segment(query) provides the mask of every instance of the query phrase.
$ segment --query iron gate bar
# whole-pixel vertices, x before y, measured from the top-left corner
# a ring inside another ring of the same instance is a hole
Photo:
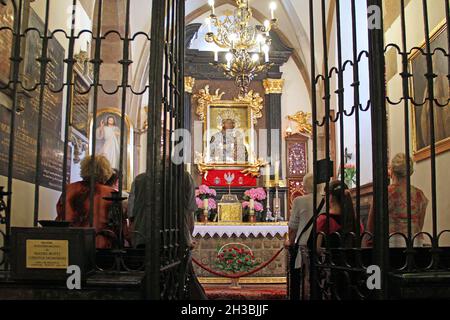
[[[373,209],[375,221],[375,226],[374,233],[375,239],[373,249],[374,258],[373,262],[381,268],[381,290],[377,290],[376,295],[379,299],[386,299],[388,290],[387,274],[389,269],[389,249],[388,232],[389,228],[388,211],[388,193],[387,195],[388,182],[386,178],[388,175],[387,169],[388,165],[387,152],[387,139],[386,135],[387,129],[387,118],[385,100],[386,93],[385,88],[384,69],[385,65],[384,48],[384,29],[371,28],[369,31],[369,67],[372,78],[370,82],[370,88],[372,124],[373,191]],[[380,25],[383,26],[383,15],[382,0],[367,0],[367,6],[376,6],[381,10],[380,19]]]
[[[354,91],[353,98],[353,106],[355,114],[355,129],[356,161],[356,225],[357,238],[356,241],[360,248],[362,239],[359,224],[361,220],[361,180],[361,166],[360,137],[360,108],[361,104],[360,99],[360,90],[359,67],[358,41],[357,32],[357,25],[356,5],[355,0],[351,0],[352,31],[353,63],[353,81],[352,86]]]
[[[127,96],[129,84],[129,67],[134,62],[130,60],[130,0],[126,0],[125,7],[125,14],[126,18],[125,23],[125,33],[123,39],[123,47],[122,58],[119,62],[122,66],[122,81],[121,86],[122,90],[121,101],[121,113],[120,136],[120,143],[119,168],[114,168],[119,170],[119,189],[118,191],[121,196],[123,189],[123,180],[124,154],[124,148],[126,147],[125,140],[125,132],[126,128],[125,119],[126,112]],[[128,152],[126,157],[129,157]],[[128,158],[127,161],[131,161]]]
[[[13,62],[12,85],[12,99],[13,101],[11,110],[10,137],[9,141],[8,162],[7,201],[5,216],[6,221],[5,226],[5,237],[4,246],[8,251],[11,231],[11,217],[12,197],[13,189],[12,191],[13,173],[13,162],[15,139],[15,129],[16,111],[18,107],[18,96],[19,72],[20,64],[22,60],[21,53],[21,35],[22,23],[23,5],[22,1],[19,1],[19,7],[17,8],[15,1],[11,0],[15,10],[13,39],[13,55],[10,60]],[[8,269],[9,264],[6,260],[5,269]]]
[[[311,89],[312,120],[313,130],[312,129],[313,138],[313,212],[314,221],[318,216],[318,207],[317,203],[318,197],[318,164],[317,166],[318,158],[318,146],[317,139],[318,139],[317,110],[316,63],[315,50],[315,27],[314,0],[309,0],[310,33],[310,55]],[[316,250],[311,250],[310,261],[310,281],[311,299],[316,300],[319,298],[319,289],[316,281],[318,278],[318,274],[317,270],[314,266],[317,258],[317,254]],[[312,235],[313,242],[313,246],[316,246],[317,238],[317,226],[314,222],[312,227],[313,237]]]
[[[42,129],[43,107],[45,90],[46,90],[47,67],[50,60],[47,53],[49,36],[48,38],[49,21],[50,0],[46,0],[45,9],[45,18],[43,34],[41,37],[43,40],[42,50],[41,53],[41,57],[36,60],[40,62],[40,81],[38,115],[37,143],[36,148],[35,177],[34,181],[35,185],[34,204],[34,211],[33,226],[37,226],[39,217],[40,183],[39,179],[41,174],[41,151]]]
[[[433,258],[432,263],[432,269],[439,269],[439,257],[437,225],[437,211],[436,168],[436,149],[435,124],[434,120],[435,118],[434,109],[435,105],[434,86],[434,79],[436,76],[433,71],[433,66],[430,36],[430,32],[428,16],[428,9],[427,0],[422,0],[423,8],[424,24],[425,42],[426,54],[425,52],[427,67],[427,73],[425,76],[427,79],[428,97],[423,97],[429,101],[430,128],[431,148],[431,156],[430,160],[431,164],[431,170],[432,212],[432,233],[433,237],[432,242],[432,254]]]
[[[406,165],[407,170],[406,183],[407,195],[406,193],[408,223],[407,221],[408,237],[406,254],[407,256],[406,270],[412,271],[414,267],[414,254],[412,234],[412,225],[411,221],[412,217],[411,188],[411,179],[410,172],[411,174],[410,137],[409,125],[410,121],[409,110],[410,107],[409,102],[409,78],[413,75],[409,74],[406,31],[406,24],[405,5],[404,0],[401,0],[401,22],[402,44],[402,74],[401,72],[403,90],[404,106],[404,115],[405,143]]]
[[[73,81],[74,69],[74,65],[76,61],[74,58],[74,49],[76,37],[75,36],[76,12],[77,4],[77,0],[72,0],[72,10],[71,14],[72,16],[70,34],[69,38],[68,57],[64,61],[67,65],[66,86],[67,90],[65,115],[64,134],[63,166],[62,169],[62,197],[61,195],[62,203],[62,210],[65,216],[66,209],[67,191],[67,179],[68,157],[68,148],[70,129],[69,130],[72,105],[74,84]]]
[[[90,145],[90,153],[92,157],[90,163],[90,176],[93,177],[95,170],[95,160],[97,143],[97,125],[98,101],[100,81],[100,68],[103,62],[101,58],[101,48],[103,37],[102,33],[103,33],[102,27],[103,23],[103,0],[98,0],[97,17],[96,24],[97,26],[96,35],[93,40],[95,41],[94,58],[90,61],[94,65],[93,94],[93,109],[92,114],[93,118],[92,123],[92,148]],[[93,215],[94,217],[95,197],[95,179],[90,179],[89,183],[90,185],[90,192],[89,197],[90,201],[89,212],[89,224],[91,228],[94,224]]]
[[[149,87],[148,110],[147,164],[146,169],[146,213],[146,245],[145,249],[146,273],[145,281],[146,285],[146,297],[153,300],[160,300],[160,278],[159,273],[161,257],[160,258],[161,232],[162,221],[158,212],[162,212],[161,197],[160,192],[162,183],[161,178],[162,168],[161,161],[158,157],[161,145],[161,114],[162,92],[162,77],[163,71],[161,62],[164,58],[164,41],[165,1],[152,1],[152,15],[151,41],[149,63]]]

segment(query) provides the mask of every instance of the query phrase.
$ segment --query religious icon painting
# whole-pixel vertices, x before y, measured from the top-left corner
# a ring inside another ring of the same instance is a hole
[[[104,109],[98,112],[95,125],[94,126],[92,117],[90,123],[90,151],[92,150],[94,135],[95,137],[95,154],[100,154],[105,156],[109,161],[113,169],[122,170],[123,176],[122,185],[124,190],[130,190],[133,176],[133,128],[126,114],[124,117],[124,126],[122,132],[122,117],[119,109],[109,108],[111,109]]]
[[[425,41],[420,47],[420,50],[414,50],[410,57],[410,70],[412,75],[411,84],[411,95],[414,101],[412,108],[412,124],[414,157],[416,161],[424,160],[429,158],[431,153],[431,108],[433,108],[434,118],[434,134],[437,154],[450,150],[450,109],[449,105],[450,91],[449,80],[447,76],[448,72],[448,58],[440,48],[447,48],[448,34],[448,30],[447,25],[444,20],[430,35],[430,48],[432,53],[432,62],[433,72],[436,76],[433,81],[434,95],[434,101],[430,104],[429,83],[427,77],[428,70],[427,49]]]

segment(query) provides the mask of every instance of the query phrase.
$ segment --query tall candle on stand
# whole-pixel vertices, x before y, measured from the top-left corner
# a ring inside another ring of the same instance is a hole
[[[278,161],[276,161],[275,166],[275,183],[278,188],[279,182],[279,172],[280,162]]]
[[[265,170],[265,185],[266,187],[270,187],[270,165],[268,165],[270,164],[266,165]]]
[[[203,202],[204,210],[203,214],[204,212],[204,221],[205,223],[208,222],[208,217],[209,205],[209,201],[208,199],[204,199]]]
[[[255,215],[255,209],[254,211],[255,205],[255,201],[254,199],[250,199],[249,202],[250,217],[250,221],[251,223],[256,222]]]

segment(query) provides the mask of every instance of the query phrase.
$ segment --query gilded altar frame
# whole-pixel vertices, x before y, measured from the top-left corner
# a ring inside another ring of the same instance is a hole
[[[251,90],[244,96],[240,96],[231,100],[221,100],[225,93],[217,89],[215,93],[211,93],[208,84],[205,88],[200,90],[194,97],[197,101],[196,114],[203,123],[203,153],[196,156],[196,163],[200,173],[203,174],[210,170],[225,169],[234,169],[243,170],[240,172],[257,177],[260,175],[260,168],[266,165],[266,162],[256,157],[257,152],[255,144],[255,129],[258,119],[262,118],[262,113],[264,105],[264,100],[258,93]],[[217,163],[210,159],[211,150],[210,145],[212,134],[220,131],[218,127],[218,116],[221,112],[234,115],[233,120],[237,121],[237,129],[244,130],[245,134],[244,142],[248,155],[247,161],[238,162],[227,162]]]

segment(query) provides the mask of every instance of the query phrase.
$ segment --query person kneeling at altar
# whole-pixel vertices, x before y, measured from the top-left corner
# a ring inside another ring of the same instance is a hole
[[[63,210],[63,201],[62,197],[59,199],[56,207],[57,211],[57,221],[69,221],[71,227],[86,228],[91,227],[90,223],[91,219],[89,214],[91,205],[93,206],[93,223],[92,227],[95,228],[97,234],[96,239],[96,247],[100,249],[111,248],[115,237],[108,226],[109,220],[109,212],[112,202],[104,199],[104,197],[110,197],[112,192],[116,191],[114,188],[106,184],[113,174],[113,170],[107,158],[101,154],[94,157],[94,169],[91,175],[91,165],[92,157],[88,156],[81,161],[81,170],[80,174],[82,181],[69,184],[66,188],[66,196],[65,213]],[[91,183],[92,180],[95,180],[93,204],[90,203]]]

